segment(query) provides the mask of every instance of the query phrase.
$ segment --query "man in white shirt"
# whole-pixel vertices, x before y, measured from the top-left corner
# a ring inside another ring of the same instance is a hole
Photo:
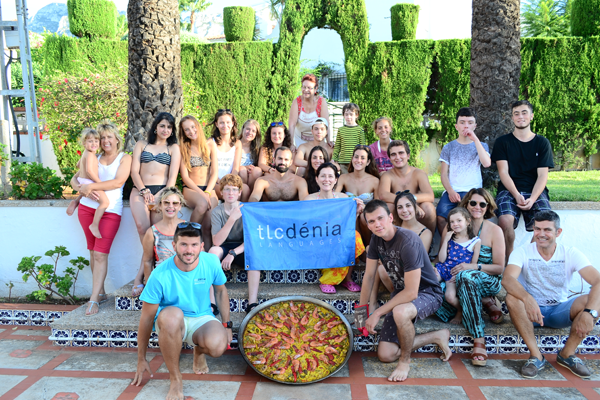
[[[534,334],[534,327],[542,326],[557,328],[571,327],[570,335],[562,350],[557,354],[557,363],[584,379],[589,379],[591,373],[584,363],[574,355],[579,344],[592,330],[597,320],[600,307],[600,273],[591,264],[584,254],[575,248],[555,243],[562,231],[558,214],[550,210],[536,212],[534,219],[534,242],[517,249],[511,254],[501,283],[507,291],[506,301],[512,321],[530,351],[531,356],[521,369],[521,375],[526,378],[535,378],[540,370],[546,366],[547,362],[539,350]],[[578,272],[585,281],[591,285],[590,293],[568,299],[568,287],[574,272]]]

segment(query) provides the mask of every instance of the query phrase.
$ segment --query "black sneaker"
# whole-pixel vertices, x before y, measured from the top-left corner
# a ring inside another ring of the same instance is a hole
[[[525,378],[532,379],[537,377],[539,371],[541,371],[547,364],[544,356],[541,361],[532,355],[523,366],[521,369],[521,375]]]

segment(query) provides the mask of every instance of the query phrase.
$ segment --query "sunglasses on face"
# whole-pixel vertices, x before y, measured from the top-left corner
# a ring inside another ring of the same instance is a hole
[[[182,222],[177,225],[178,228],[182,229],[186,228],[191,227],[198,230],[201,230],[202,227],[201,224],[193,222]]]
[[[479,205],[480,209],[481,207],[482,209],[487,207],[488,203],[484,202],[479,202],[479,203],[473,200],[471,200],[467,203],[472,207],[476,207],[475,206]]]
[[[272,122],[270,125],[271,127],[282,126],[284,125],[284,123],[280,121],[281,122]]]

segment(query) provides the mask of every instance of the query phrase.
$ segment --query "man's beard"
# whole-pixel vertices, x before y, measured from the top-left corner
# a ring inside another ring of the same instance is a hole
[[[276,166],[276,170],[281,173],[284,173],[288,171],[289,170],[289,166],[286,166],[282,164]]]
[[[200,253],[196,254],[194,259],[191,262],[187,263],[183,258],[184,256],[189,255],[193,256],[195,254],[191,253],[185,253],[179,254],[181,253],[176,253],[177,257],[183,264],[187,265],[191,265],[193,264],[198,260],[199,256]]]

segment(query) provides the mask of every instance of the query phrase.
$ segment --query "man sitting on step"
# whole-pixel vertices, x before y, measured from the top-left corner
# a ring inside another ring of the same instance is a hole
[[[526,245],[511,253],[504,275],[502,283],[507,292],[506,301],[512,322],[529,349],[531,356],[521,369],[521,375],[526,378],[533,378],[548,364],[538,348],[533,327],[543,326],[558,329],[571,326],[569,338],[557,356],[557,363],[584,379],[589,379],[590,371],[582,361],[574,355],[579,344],[592,330],[597,320],[600,307],[600,274],[580,251],[575,248],[557,244],[556,240],[562,231],[558,214],[549,210],[536,212],[534,219],[534,242]],[[570,281],[575,270],[591,287],[590,293],[568,299]]]
[[[204,356],[219,357],[224,353],[232,339],[231,321],[229,319],[229,300],[227,290],[225,286],[226,278],[217,256],[204,252],[200,224],[192,222],[183,222],[178,225],[174,235],[173,247],[176,254],[159,265],[151,275],[140,298],[143,302],[138,332],[138,362],[137,371],[132,384],[138,386],[142,381],[144,371],[152,372],[146,359],[146,352],[153,325],[158,335],[159,346],[170,375],[170,386],[167,399],[184,399],[182,377],[179,367],[179,359],[183,342],[193,347],[193,369],[196,374],[206,374],[209,370]],[[224,322],[219,322],[212,313],[209,293],[210,287],[214,286],[215,298]]]
[[[373,200],[365,206],[364,214],[367,225],[373,234],[370,242],[360,298],[360,305],[355,307],[355,322],[358,329],[365,327],[371,334],[375,334],[375,328],[381,317],[385,317],[381,331],[377,355],[382,362],[393,362],[398,360],[398,365],[394,372],[388,377],[388,381],[403,381],[407,379],[410,367],[410,355],[412,351],[429,344],[437,344],[444,354],[440,358],[444,361],[448,361],[452,354],[448,345],[449,335],[448,328],[415,336],[414,321],[426,318],[435,313],[443,302],[443,293],[423,244],[417,234],[410,230],[394,226],[393,217],[385,202],[381,200]],[[373,285],[373,280],[377,271],[378,260],[381,260],[395,288],[389,301],[378,309],[369,317],[368,303]]]

